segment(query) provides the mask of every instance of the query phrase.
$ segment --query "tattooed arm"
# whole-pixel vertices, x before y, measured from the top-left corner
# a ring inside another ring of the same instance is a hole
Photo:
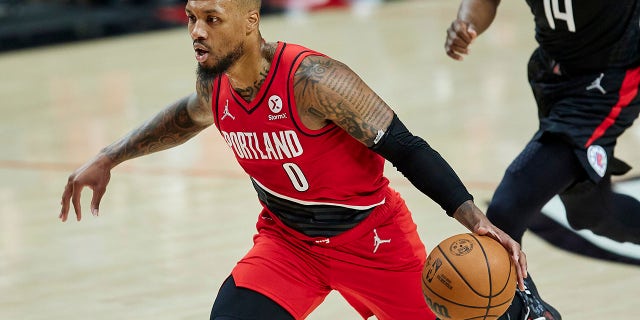
[[[103,149],[92,159],[70,175],[63,194],[61,203],[62,207],[59,217],[62,221],[66,221],[70,207],[70,201],[73,205],[77,221],[81,219],[81,209],[80,198],[83,187],[90,187],[93,191],[93,196],[91,202],[91,213],[97,216],[99,212],[99,204],[110,178],[111,169],[124,161],[176,146],[182,144],[213,123],[213,118],[210,103],[210,84],[198,81],[196,92],[177,101],[167,107],[145,123],[119,140]]]
[[[393,111],[359,76],[345,65],[337,61],[326,57],[316,56],[309,56],[303,61],[296,72],[294,88],[296,103],[302,121],[309,129],[318,129],[330,122],[335,123],[367,146],[372,146],[377,133],[381,130],[386,130],[393,117]]]

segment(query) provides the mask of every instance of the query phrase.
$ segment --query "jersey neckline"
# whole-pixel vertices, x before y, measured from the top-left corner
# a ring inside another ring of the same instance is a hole
[[[248,102],[238,94],[231,84],[227,77],[226,82],[229,87],[231,95],[238,105],[239,105],[249,113],[253,112],[264,100],[269,89],[275,77],[275,73],[277,72],[277,67],[280,62],[282,54],[286,45],[286,44],[278,40],[276,50],[268,72],[266,77],[254,99]]]

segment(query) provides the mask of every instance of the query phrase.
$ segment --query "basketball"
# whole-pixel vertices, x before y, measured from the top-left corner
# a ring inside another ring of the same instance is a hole
[[[439,243],[429,254],[422,273],[422,288],[425,299],[430,309],[441,319],[461,320],[466,319],[497,319],[507,310],[515,294],[517,283],[517,274],[515,266],[506,249],[497,241],[487,236],[466,233],[452,236]]]

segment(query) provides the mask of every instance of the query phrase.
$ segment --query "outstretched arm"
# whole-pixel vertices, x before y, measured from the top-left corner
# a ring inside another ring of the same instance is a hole
[[[471,196],[454,171],[443,158],[422,139],[411,134],[386,103],[361,80],[359,76],[345,65],[330,58],[319,56],[310,56],[303,61],[296,73],[294,87],[296,102],[301,120],[307,127],[315,129],[320,128],[331,122],[335,123],[355,138],[390,161],[413,185],[440,205],[449,214],[474,233],[491,236],[500,242],[511,254],[513,259],[519,266],[518,271],[521,288],[523,287],[523,277],[526,273],[526,259],[517,242],[491,223],[480,209],[474,204]]]
[[[101,150],[97,155],[69,176],[61,201],[62,208],[59,217],[63,222],[67,220],[71,202],[74,208],[77,221],[81,220],[82,215],[80,198],[83,187],[88,187],[94,190],[90,208],[93,215],[98,215],[100,202],[110,178],[110,172],[113,167],[127,160],[180,145],[213,123],[209,90],[206,86],[199,85],[197,92],[181,99],[165,108],[151,119],[119,140]]]
[[[445,48],[447,55],[456,60],[463,60],[462,55],[469,55],[469,46],[477,36],[484,32],[491,24],[495,17],[498,5],[500,4],[500,0],[463,0],[460,5],[456,19],[451,24],[447,31],[447,36],[445,44]]]

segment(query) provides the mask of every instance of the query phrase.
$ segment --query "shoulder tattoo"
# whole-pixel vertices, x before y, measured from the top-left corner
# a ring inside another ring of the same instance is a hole
[[[380,112],[380,106],[385,104],[377,95],[373,93],[359,77],[345,65],[337,61],[324,57],[310,56],[303,61],[296,72],[296,80],[295,85],[296,97],[300,97],[299,103],[304,103],[303,111],[311,116],[333,121],[349,133],[350,135],[368,145],[372,145],[378,131],[390,115],[385,112]]]

